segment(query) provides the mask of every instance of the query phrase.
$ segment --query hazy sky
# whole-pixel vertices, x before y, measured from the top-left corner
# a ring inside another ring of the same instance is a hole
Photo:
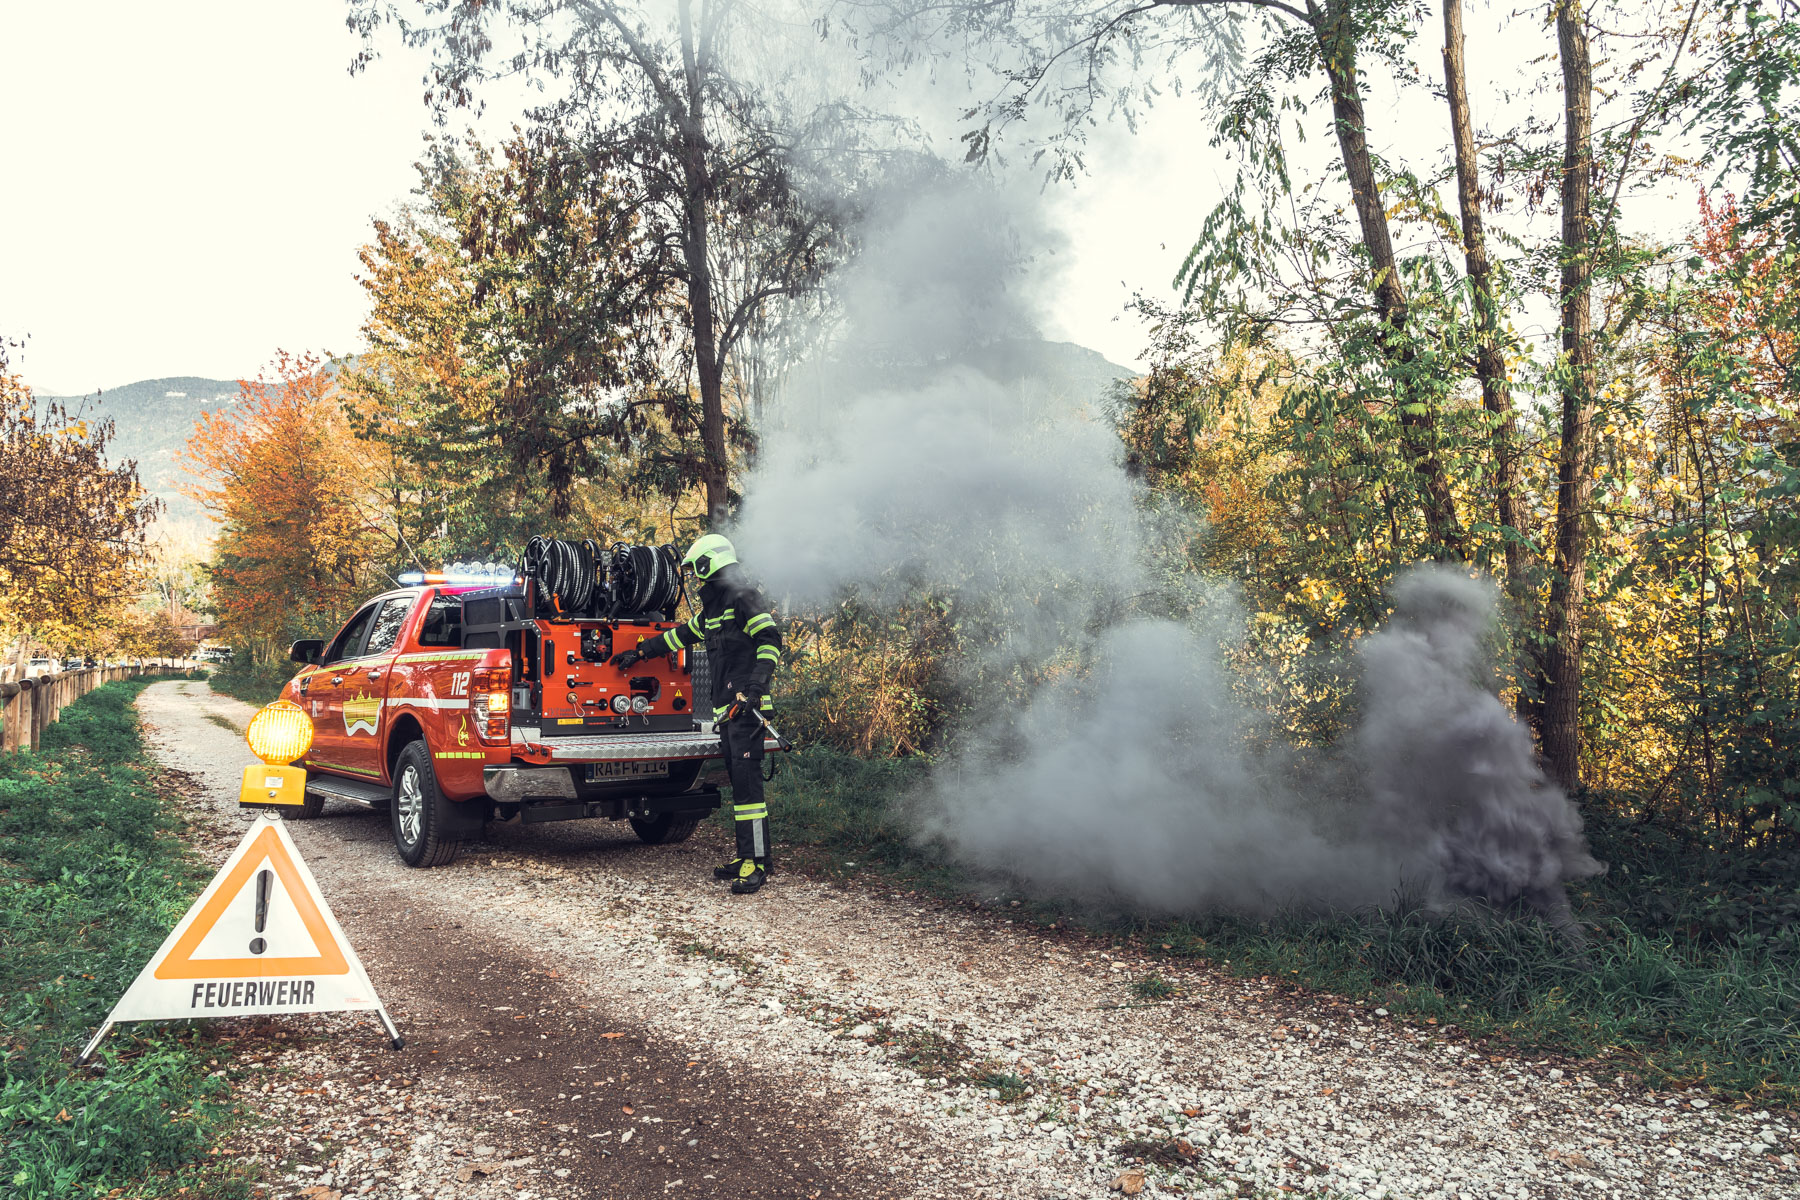
[[[0,0],[0,335],[29,339],[13,362],[38,389],[65,394],[177,374],[231,378],[253,373],[279,349],[354,352],[366,304],[354,276],[371,221],[407,198],[425,126],[419,59],[397,50],[354,79],[345,70],[357,47],[340,0],[146,3]],[[1046,335],[1096,348],[1118,363],[1137,364],[1144,348],[1143,329],[1120,311],[1135,288],[1168,295],[1169,280],[1221,188],[1197,104],[1170,100],[1132,137],[1117,125],[1102,132],[1088,179],[1045,195],[1066,235],[1053,275]],[[1510,83],[1522,61],[1553,46],[1533,21],[1516,22],[1496,41],[1501,16],[1476,4],[1469,17],[1472,72]],[[1437,145],[1444,118],[1423,93],[1370,86],[1371,128]],[[1686,220],[1692,211],[1691,187],[1664,204],[1670,220]],[[1496,92],[1475,79],[1477,120]],[[1437,34],[1427,28],[1419,57],[1430,63]],[[487,124],[503,129],[510,114],[503,111]]]

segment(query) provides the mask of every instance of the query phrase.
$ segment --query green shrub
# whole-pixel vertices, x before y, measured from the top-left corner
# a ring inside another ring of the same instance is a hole
[[[297,664],[287,663],[258,666],[245,662],[225,664],[210,674],[209,681],[213,690],[261,707],[275,700],[285,686],[300,669]]]

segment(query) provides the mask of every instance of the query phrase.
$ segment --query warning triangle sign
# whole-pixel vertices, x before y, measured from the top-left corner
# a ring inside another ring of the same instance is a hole
[[[258,819],[213,880],[151,958],[80,1057],[86,1058],[114,1022],[312,1012],[372,1010],[378,1013],[398,1049],[399,1037],[365,972],[282,821],[273,815]]]
[[[260,830],[254,829],[177,932],[172,945],[151,961],[152,974],[158,980],[260,978],[287,974],[344,975],[351,969],[322,897],[317,899],[309,871],[303,882],[299,855],[288,850],[293,844],[279,822],[259,822]]]

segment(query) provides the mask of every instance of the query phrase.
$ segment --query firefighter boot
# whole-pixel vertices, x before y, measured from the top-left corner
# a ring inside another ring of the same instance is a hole
[[[739,877],[732,883],[731,890],[733,894],[745,895],[755,893],[766,881],[767,873],[762,864],[754,859],[745,859],[741,865]]]
[[[759,889],[767,878],[769,841],[766,802],[757,801],[749,804],[734,805],[739,856],[736,874],[732,884],[733,894],[750,894]]]
[[[718,866],[713,869],[713,875],[716,880],[723,881],[729,881],[737,879],[744,860],[740,858],[735,858],[729,862]]]

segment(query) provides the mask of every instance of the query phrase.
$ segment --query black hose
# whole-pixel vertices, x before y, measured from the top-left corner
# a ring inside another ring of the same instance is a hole
[[[598,559],[597,548],[592,541],[575,542],[534,536],[527,544],[521,563],[521,572],[533,575],[538,581],[538,610],[562,614],[586,613],[595,596]]]
[[[613,598],[613,616],[618,617],[665,613],[673,608],[680,593],[680,571],[671,546],[656,547],[615,543],[611,549]]]

